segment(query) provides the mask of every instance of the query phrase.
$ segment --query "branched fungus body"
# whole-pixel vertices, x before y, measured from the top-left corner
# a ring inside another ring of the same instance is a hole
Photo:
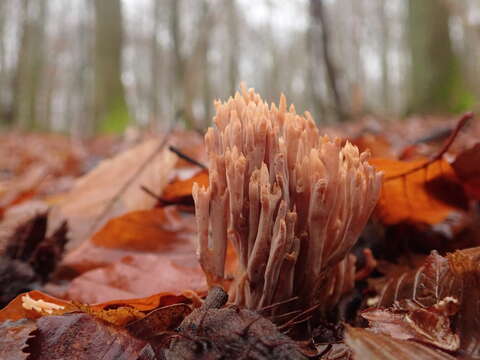
[[[209,186],[203,189],[195,184],[193,194],[195,201],[198,232],[198,252],[200,262],[211,286],[225,279],[226,248],[232,243],[237,255],[237,266],[234,282],[230,289],[230,301],[251,309],[258,309],[297,296],[307,306],[321,303],[325,309],[339,300],[340,295],[353,286],[354,274],[354,257],[348,254],[366,223],[378,199],[382,177],[367,161],[368,155],[347,142],[343,147],[340,140],[321,136],[310,114],[297,115],[292,104],[288,110],[285,97],[281,97],[279,107],[273,104],[269,107],[253,89],[243,90],[225,103],[216,102],[215,127],[209,129],[205,137],[206,146],[210,164]]]

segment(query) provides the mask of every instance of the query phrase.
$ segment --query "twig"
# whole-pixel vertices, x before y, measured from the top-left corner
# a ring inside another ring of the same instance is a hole
[[[468,112],[463,115],[459,120],[454,130],[451,134],[442,148],[437,154],[423,164],[418,166],[403,173],[392,176],[385,179],[385,181],[388,181],[403,177],[413,173],[419,170],[426,168],[436,161],[442,158],[444,154],[448,151],[461,129],[465,126],[468,121],[474,117],[473,112]]]
[[[207,171],[207,167],[205,165],[198,161],[190,157],[182,152],[177,148],[173,146],[169,146],[169,150],[173,152],[178,156],[186,161],[198,166],[203,169]]]

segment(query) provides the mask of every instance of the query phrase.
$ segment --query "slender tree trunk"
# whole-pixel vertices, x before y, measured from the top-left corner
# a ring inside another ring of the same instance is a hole
[[[390,94],[390,87],[389,64],[388,56],[389,54],[389,31],[390,27],[386,10],[387,2],[383,0],[379,0],[378,4],[381,34],[380,44],[381,62],[381,71],[382,77],[381,79],[382,99],[384,111],[391,113]]]
[[[185,69],[186,71],[185,61],[182,55],[181,47],[182,43],[181,37],[180,16],[180,12],[181,0],[170,0],[170,35],[173,46],[172,67],[173,65],[173,90],[172,88],[173,97],[172,101],[174,118],[183,120],[186,127],[191,129],[193,126],[193,122],[188,111],[186,101],[187,101],[185,93]]]
[[[342,96],[339,89],[338,79],[338,75],[330,49],[330,26],[325,12],[323,0],[310,0],[311,12],[313,18],[321,28],[321,35],[322,53],[326,71],[327,78],[335,106],[336,116],[339,122],[346,120],[346,113]]]
[[[22,34],[19,48],[17,70],[15,77],[14,114],[16,123],[23,129],[33,129],[39,125],[37,118],[38,112],[38,97],[41,84],[41,74],[43,70],[44,61],[45,25],[47,10],[47,0],[23,0],[21,4],[22,8]]]
[[[127,125],[129,121],[129,116],[124,87],[121,80],[122,70],[122,60],[123,34],[121,0],[94,0],[95,8],[95,59],[94,63],[95,71],[95,122],[100,130],[107,131],[122,131]]]
[[[449,10],[447,4],[442,0],[409,0],[408,24],[411,59],[411,87],[410,112],[416,112],[420,113],[460,111],[464,108],[470,96],[465,87],[465,83],[461,73],[460,64],[453,51],[449,30]]]
[[[237,89],[239,84],[238,73],[238,62],[240,57],[239,50],[240,49],[239,42],[239,20],[238,11],[237,7],[236,0],[226,0],[227,10],[226,8],[228,23],[228,35],[229,49],[228,70],[229,88],[229,92],[232,96]]]
[[[161,0],[154,0],[153,24],[153,28],[151,40],[151,78],[150,101],[150,121],[152,126],[156,124],[160,118],[160,108],[159,104],[160,94],[160,74],[161,60],[160,51],[158,43],[158,36],[162,6]]]

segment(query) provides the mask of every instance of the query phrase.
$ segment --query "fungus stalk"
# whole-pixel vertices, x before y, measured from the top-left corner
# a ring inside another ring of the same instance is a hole
[[[349,252],[363,229],[378,199],[382,177],[368,162],[368,153],[362,153],[348,142],[343,146],[339,140],[320,135],[313,119],[307,111],[303,116],[296,114],[293,104],[287,111],[286,99],[282,94],[278,108],[274,103],[269,107],[252,88],[247,91],[243,86],[241,91],[224,103],[216,102],[215,127],[207,129],[205,140],[209,161],[209,185],[206,189],[195,184],[193,189],[198,229],[198,254],[200,263],[211,286],[222,283],[227,275],[225,269],[227,249],[232,243],[237,256],[235,279],[230,289],[230,301],[251,309],[257,309],[298,296],[305,305],[321,304],[324,308],[334,305],[343,293],[354,285],[354,258]]]

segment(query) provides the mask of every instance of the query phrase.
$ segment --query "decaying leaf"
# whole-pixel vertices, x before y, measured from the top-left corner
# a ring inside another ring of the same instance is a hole
[[[145,170],[132,180],[144,163],[158,148],[163,140],[151,139],[118,155],[111,159],[103,161],[99,166],[85,176],[78,179],[74,187],[69,194],[65,197],[52,214],[55,219],[55,224],[66,218],[71,225],[71,233],[72,241],[69,246],[74,247],[78,245],[101,227],[110,219],[130,211],[152,208],[156,200],[141,190],[142,185],[160,193],[169,180],[170,171],[174,168],[177,157],[169,151],[165,150],[145,167]]]
[[[373,332],[386,334],[398,339],[405,340],[414,340],[432,345],[444,350],[451,351],[457,351],[460,345],[460,340],[457,334],[452,331],[450,317],[458,312],[458,300],[452,297],[448,297],[433,306],[426,308],[420,306],[413,302],[405,301],[399,303],[395,303],[393,307],[388,309],[378,308],[367,309],[361,312],[361,316],[369,321],[370,328]]]
[[[166,291],[173,292],[180,292],[187,290],[201,291],[206,289],[206,281],[194,255],[173,255],[138,254],[125,257],[111,265],[89,271],[76,278],[71,282],[66,295],[70,299],[85,303],[96,303],[119,299],[129,299],[149,296],[153,294]]]
[[[194,183],[197,183],[201,186],[208,186],[208,179],[209,175],[207,170],[202,170],[191,177],[187,179],[183,180],[177,179],[167,185],[164,190],[162,194],[162,199],[170,203],[190,205],[193,205],[192,188]]]
[[[174,330],[191,312],[192,310],[189,305],[180,303],[167,306],[157,309],[151,312],[143,318],[128,324],[126,328],[131,334],[139,338],[147,340],[165,332]]]
[[[0,323],[0,359],[5,360],[26,360],[29,354],[24,351],[27,346],[27,340],[34,335],[30,334],[37,328],[34,321],[23,319],[13,322],[11,321],[7,321]]]
[[[480,258],[480,248],[463,249],[443,257],[433,252],[418,270],[405,273],[398,277],[391,280],[383,291],[378,305],[387,307],[392,306],[394,302],[408,299],[413,300],[424,307],[428,307],[433,305],[446,297],[451,297],[458,299],[459,305],[458,313],[453,322],[453,326],[460,339],[460,345],[458,353],[465,357],[475,359],[480,358],[480,335],[478,331],[480,327],[480,310],[478,303],[480,296],[480,268],[478,262]]]
[[[468,194],[474,198],[480,201],[480,170],[478,164],[480,164],[480,143],[478,143],[471,148],[466,150],[457,156],[452,166],[455,171],[456,175],[460,178]]]
[[[56,268],[58,263],[63,255],[64,247],[67,241],[67,227],[66,223],[61,224],[59,228],[50,236],[46,238],[47,218],[47,212],[34,212],[32,216],[12,229],[5,231],[0,250],[0,305],[4,305],[14,298],[18,293],[30,290],[41,283],[45,283]]]
[[[378,306],[389,307],[393,305],[395,301],[406,299],[411,299],[425,307],[433,306],[446,297],[451,296],[461,301],[462,297],[462,292],[461,290],[462,282],[451,270],[448,259],[444,258],[434,251],[425,261],[423,265],[414,271],[404,273],[395,278],[391,278],[383,290],[378,302]]]
[[[24,297],[27,296],[36,301],[40,300],[61,306],[64,313],[77,310],[78,308],[71,303],[48,295],[39,291],[34,290],[27,293],[20,294],[7,305],[7,306],[0,310],[0,323],[7,320],[16,321],[25,318],[35,320],[46,314],[29,307],[24,307]],[[60,314],[60,311],[56,312]]]
[[[447,353],[413,341],[399,340],[383,334],[376,334],[371,331],[364,329],[351,327],[347,326],[345,334],[345,342],[352,350],[355,359],[395,360],[410,360],[414,359],[423,360],[453,360],[456,358]]]
[[[441,159],[431,163],[426,159],[407,162],[381,158],[375,158],[370,161],[378,170],[382,170],[385,175],[381,195],[376,209],[376,213],[383,223],[389,225],[405,222],[435,224],[441,222],[453,211],[463,211],[467,209],[468,203],[462,187],[449,163]]]
[[[61,316],[45,316],[36,321],[38,329],[34,337],[29,342],[29,350],[32,359],[44,360],[69,359],[156,359],[152,349],[146,342],[129,335],[126,331],[103,322],[83,313],[72,313]]]

